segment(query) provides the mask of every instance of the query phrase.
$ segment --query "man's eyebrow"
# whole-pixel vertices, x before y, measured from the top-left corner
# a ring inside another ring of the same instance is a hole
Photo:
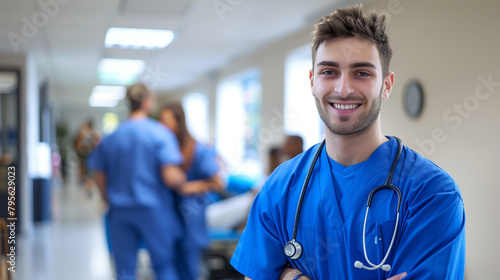
[[[376,69],[376,67],[373,63],[369,62],[356,62],[351,64],[350,63],[350,68],[357,68],[366,67]],[[331,61],[325,61],[327,60],[317,63],[317,66],[327,66],[340,68],[340,66],[337,62]]]
[[[366,67],[376,69],[376,67],[373,63],[367,62],[359,62],[355,63],[352,63],[350,66],[350,68],[357,68]]]
[[[339,68],[339,64],[337,62],[329,61],[322,61],[318,63],[317,62],[317,66],[328,66],[335,67]]]

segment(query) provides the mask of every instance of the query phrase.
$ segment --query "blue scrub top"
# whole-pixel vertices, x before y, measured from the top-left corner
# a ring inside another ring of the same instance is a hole
[[[179,197],[179,208],[184,219],[185,223],[187,237],[186,241],[191,242],[199,247],[206,247],[209,243],[208,231],[205,211],[207,206],[210,202],[210,196],[207,194],[199,194],[195,195],[185,195]],[[200,143],[196,143],[193,155],[192,163],[186,173],[187,181],[204,180],[214,177],[219,172],[219,167],[216,154],[214,150]]]
[[[367,198],[372,189],[384,184],[397,151],[397,141],[392,137],[373,152],[369,159],[356,165],[345,167],[330,159],[324,147],[315,167],[303,202],[296,240],[302,244],[303,253],[300,259],[292,260],[286,257],[283,251],[284,245],[291,240],[297,204],[304,180],[318,145],[309,149],[302,154],[278,167],[265,184],[253,203],[247,225],[231,261],[232,266],[251,279],[277,279],[288,263],[313,279],[385,279],[403,272],[409,272],[405,279],[463,279],[465,260],[465,215],[463,201],[458,187],[452,178],[436,165],[404,146],[391,182],[402,191],[402,198],[399,226],[394,246],[386,262],[392,266],[389,272],[380,270],[371,271],[355,268],[354,263],[358,260],[367,265],[364,255],[362,237]],[[367,256],[372,263],[379,264],[386,254],[394,229],[398,197],[395,191],[384,189],[374,195],[368,218],[366,233]]]
[[[182,158],[175,135],[168,128],[149,118],[137,119],[130,118],[123,121],[114,133],[106,137],[92,153],[87,161],[87,165],[90,169],[103,171],[107,175],[106,189],[110,206],[123,207],[134,207],[138,206],[157,207],[165,204],[174,206],[173,191],[162,182],[161,171],[162,167],[168,165],[177,165],[182,162]]]

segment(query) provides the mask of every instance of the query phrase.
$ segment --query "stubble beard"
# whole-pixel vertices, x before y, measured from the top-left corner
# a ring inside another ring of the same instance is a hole
[[[374,99],[369,110],[365,113],[360,116],[358,121],[351,125],[344,124],[352,117],[350,116],[340,116],[340,122],[335,124],[329,116],[328,112],[332,108],[323,108],[321,103],[318,98],[314,96],[318,112],[321,118],[328,129],[328,130],[334,134],[346,136],[359,134],[371,127],[378,117],[380,112],[381,106],[382,90],[381,88],[378,98]],[[327,102],[326,106],[330,106]]]

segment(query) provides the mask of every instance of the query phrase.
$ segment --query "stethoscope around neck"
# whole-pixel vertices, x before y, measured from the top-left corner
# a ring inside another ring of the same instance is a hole
[[[375,188],[369,193],[363,227],[363,249],[365,258],[369,266],[365,266],[362,262],[357,261],[353,264],[357,268],[363,268],[369,270],[375,270],[380,268],[385,271],[389,271],[392,267],[390,265],[385,263],[392,249],[398,228],[399,218],[399,214],[402,197],[401,191],[392,184],[392,177],[402,151],[402,143],[400,139],[394,136],[398,144],[398,150],[391,167],[390,171],[384,184]],[[367,255],[365,237],[368,213],[371,206],[372,199],[376,192],[383,189],[390,189],[397,193],[398,197],[397,212],[395,225],[391,241],[388,249],[381,263],[376,265],[371,262],[370,261]],[[299,219],[303,201],[310,179],[319,156],[320,155],[325,144],[325,139],[318,148],[315,154],[311,165],[309,169],[300,194],[295,216],[292,236],[292,240],[286,243],[284,247],[284,251],[285,255],[293,260],[298,260],[301,256],[303,251],[302,246],[296,239]]]

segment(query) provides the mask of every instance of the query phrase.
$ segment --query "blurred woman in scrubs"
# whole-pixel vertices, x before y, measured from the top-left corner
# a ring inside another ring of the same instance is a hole
[[[214,150],[196,141],[190,134],[187,128],[184,110],[180,103],[169,103],[162,108],[159,115],[159,121],[172,130],[177,137],[184,160],[182,167],[185,170],[188,182],[183,185],[182,190],[182,195],[178,197],[178,209],[184,223],[184,227],[185,231],[184,236],[176,246],[176,256],[175,263],[180,279],[187,280],[195,280],[199,278],[199,272],[202,250],[208,247],[209,241],[208,232],[205,213],[209,200],[206,193],[213,191],[221,191],[223,187],[218,160]]]

